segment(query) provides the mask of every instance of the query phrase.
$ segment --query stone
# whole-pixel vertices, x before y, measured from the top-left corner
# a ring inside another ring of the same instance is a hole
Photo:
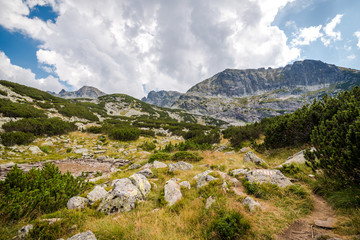
[[[40,154],[44,152],[37,146],[30,146],[28,150],[33,154]]]
[[[218,179],[210,175],[206,175],[204,176],[203,176],[199,178],[198,177],[197,184],[197,188],[200,188],[204,186],[208,185],[208,183],[214,181]]]
[[[44,146],[53,146],[54,145],[52,141],[49,140],[45,142],[41,145]]]
[[[164,196],[165,200],[168,204],[170,206],[174,204],[182,198],[182,194],[180,189],[180,185],[175,181],[171,179],[172,180],[167,181],[164,187]]]
[[[240,196],[244,196],[246,194],[238,187],[231,187],[231,189],[236,195]]]
[[[152,163],[149,163],[145,164],[145,165],[140,168],[142,169],[150,169],[154,168],[153,164]]]
[[[141,165],[139,164],[133,163],[135,164],[133,164],[128,167],[128,171],[129,170],[137,169],[141,167]]]
[[[198,174],[195,176],[194,177],[195,180],[199,180],[198,179],[203,177],[213,172],[212,170],[207,170],[203,172]]]
[[[316,220],[314,221],[315,225],[316,226],[318,227],[331,229],[335,228],[336,220],[335,218],[329,218],[325,221],[321,220]]]
[[[286,187],[290,185],[292,185],[291,181],[286,177],[278,170],[260,169],[256,169],[250,171],[246,173],[245,177],[247,181],[251,182],[250,183],[254,182],[258,183],[262,183],[266,182],[278,185],[280,187]]]
[[[87,198],[79,197],[81,196],[76,196],[71,198],[70,198],[67,203],[67,208],[70,209],[81,209],[85,208],[86,204],[87,205],[89,201]]]
[[[154,160],[153,165],[155,169],[165,168],[168,166],[164,163],[159,161],[155,161]]]
[[[87,199],[89,200],[89,204],[92,205],[96,202],[96,201],[101,200],[106,197],[108,193],[102,186],[98,185],[89,193],[88,192]]]
[[[244,175],[249,171],[246,169],[237,169],[230,171],[230,175],[235,176],[240,175]]]
[[[210,208],[213,203],[215,203],[216,200],[214,196],[211,196],[207,199],[205,207],[206,209]]]
[[[88,149],[84,148],[81,148],[73,150],[74,153],[77,154],[87,154],[88,153]]]
[[[216,171],[220,176],[222,179],[228,180],[231,178],[225,173],[220,171]]]
[[[106,152],[106,150],[98,150],[93,152],[95,153],[93,154],[105,154]]]
[[[230,155],[231,154],[235,154],[235,151],[228,151],[230,152],[225,152],[225,154]]]
[[[143,199],[146,199],[147,195],[150,193],[151,189],[151,185],[150,183],[144,175],[137,173],[132,175],[129,178],[134,185],[139,189],[143,197]],[[152,170],[148,169],[146,169],[150,171]]]
[[[285,162],[278,166],[278,168],[281,168],[283,166],[287,165],[287,166],[293,163],[298,164],[304,164],[306,161],[304,154],[305,150],[303,150],[289,157]],[[311,148],[310,150],[312,153],[315,149],[316,148]]]
[[[176,170],[189,170],[193,169],[193,165],[182,161],[176,163],[172,163],[168,164],[169,170],[171,172],[175,171]]]
[[[25,239],[25,238],[33,228],[33,225],[31,224],[24,226],[23,227],[19,229],[18,234],[18,239]]]
[[[244,147],[240,149],[239,152],[244,153],[245,153],[251,150],[251,148],[249,147]]]
[[[182,181],[181,183],[180,181],[180,186],[186,188],[191,189],[191,185],[190,185],[189,181]]]
[[[265,161],[258,157],[251,151],[250,151],[246,153],[245,154],[243,158],[244,162],[252,162],[258,165],[260,165],[264,163],[265,165]]]
[[[127,212],[135,208],[135,202],[143,200],[143,196],[139,189],[135,186],[129,178],[123,178],[121,179],[117,179],[113,181],[114,187],[112,191],[103,199],[99,206],[97,210],[110,214],[121,212]]]
[[[252,198],[250,197],[246,197],[243,202],[244,207],[245,206],[248,206],[251,213],[252,212],[253,212],[257,210],[257,209],[261,209],[261,207],[260,203],[256,201]]]
[[[231,178],[229,181],[229,183],[235,187],[240,187],[241,186],[241,182],[237,179],[235,178]]]
[[[147,178],[150,178],[154,176],[153,172],[149,169],[144,169],[140,171],[137,173],[143,175]]]
[[[88,232],[83,232],[75,235],[67,239],[68,240],[97,240],[96,236],[90,231],[86,231]]]

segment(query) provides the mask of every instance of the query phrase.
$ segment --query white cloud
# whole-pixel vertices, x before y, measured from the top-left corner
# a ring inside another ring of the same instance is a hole
[[[34,87],[40,89],[44,90],[48,90],[57,92],[66,86],[64,86],[60,83],[58,79],[50,75],[48,78],[35,79],[35,74],[29,69],[25,69],[16,65],[11,64],[10,59],[6,56],[4,52],[0,51],[0,79],[7,80]]]
[[[299,57],[300,53],[299,48],[286,46],[287,36],[277,27],[271,25],[279,10],[292,0],[248,0],[240,1],[236,0],[214,1],[201,0],[197,1],[186,0],[182,1],[141,0],[123,1],[114,0],[96,1],[79,0],[75,1],[67,0],[58,1],[36,0],[28,0],[24,2],[20,0],[0,0],[0,24],[11,31],[19,31],[43,42],[37,53],[38,60],[47,71],[52,71],[63,81],[77,88],[86,85],[92,85],[106,92],[118,92],[140,97],[144,95],[143,84],[150,90],[160,89],[185,91],[194,84],[226,68],[272,67],[281,66]],[[55,23],[28,18],[29,10],[37,4],[52,6],[59,14]]]
[[[357,38],[358,39],[357,46],[359,49],[360,47],[360,31],[355,32],[354,34]]]
[[[291,44],[295,46],[304,45],[308,45],[312,42],[317,40],[318,39],[324,35],[320,32],[322,25],[318,25],[320,26],[313,26],[306,28],[301,28],[296,38],[294,38],[291,42]]]
[[[344,16],[341,14],[337,14],[323,29],[325,33],[325,34],[321,39],[325,46],[326,46],[330,45],[331,41],[334,41],[341,40],[341,32],[338,32],[334,31],[336,26],[341,22],[341,18]]]
[[[350,60],[354,60],[356,57],[357,56],[353,54],[346,57],[348,58],[346,59]]]

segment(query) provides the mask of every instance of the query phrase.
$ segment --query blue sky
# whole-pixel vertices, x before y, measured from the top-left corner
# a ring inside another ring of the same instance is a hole
[[[108,0],[100,1],[80,0],[76,1],[64,0],[0,0],[0,78],[13,81],[43,89],[58,92],[63,88],[74,91],[84,85],[91,85],[109,93],[124,93],[140,98],[151,90],[175,90],[184,92],[193,85],[227,68],[241,68],[280,67],[297,60],[314,59],[350,68],[360,69],[360,13],[360,0],[231,0],[217,1],[213,0],[183,1],[140,0],[126,1]]]

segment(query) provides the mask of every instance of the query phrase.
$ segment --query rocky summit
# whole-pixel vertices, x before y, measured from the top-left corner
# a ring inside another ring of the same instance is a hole
[[[336,66],[319,61],[311,60],[305,60],[303,61],[297,61],[284,67],[276,68],[265,68],[241,70],[237,69],[227,69],[197,84],[189,89],[186,93],[172,97],[172,95],[162,92],[151,92],[148,97],[143,99],[143,101],[160,106],[171,106],[173,108],[183,109],[193,113],[206,115],[236,124],[240,122],[254,122],[266,117],[270,117],[292,112],[299,108],[305,104],[310,103],[316,98],[321,98],[324,94],[335,95],[340,91],[350,89],[354,86],[359,84],[360,71]]]
[[[52,95],[64,98],[86,98],[95,99],[101,96],[103,96],[107,94],[94,87],[88,86],[84,86],[79,89],[80,90],[74,91],[67,91],[63,89],[57,94],[55,93],[51,93]]]

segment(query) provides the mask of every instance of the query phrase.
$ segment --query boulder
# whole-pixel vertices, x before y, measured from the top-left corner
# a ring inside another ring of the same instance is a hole
[[[165,168],[168,166],[164,163],[159,161],[154,161],[153,164],[154,168],[157,169],[161,168]]]
[[[314,220],[315,226],[323,228],[327,228],[330,229],[335,228],[336,220],[337,219],[333,218],[329,217],[331,218],[326,218],[328,219],[324,221],[322,220]]]
[[[293,155],[288,158],[287,159],[285,162],[278,166],[278,168],[280,168],[285,165],[289,165],[293,163],[299,164],[303,164],[307,161],[306,160],[304,156],[304,154],[305,150],[303,150]],[[310,150],[311,152],[315,150],[315,148],[311,148]]]
[[[228,175],[225,173],[220,171],[216,171],[220,176],[222,179],[229,180],[230,179],[229,175]]]
[[[129,178],[134,185],[139,189],[143,197],[143,199],[146,199],[147,195],[150,193],[151,189],[151,185],[145,176],[141,174],[137,173],[138,174],[134,174],[131,176]],[[146,169],[150,171],[152,170]]]
[[[150,169],[154,168],[153,164],[151,163],[146,163],[145,165],[140,168],[143,169]]]
[[[168,164],[169,170],[171,172],[175,171],[176,170],[189,170],[193,169],[193,165],[182,161],[176,163],[172,163]]]
[[[216,201],[214,196],[211,196],[207,199],[205,207],[206,209],[210,208],[213,203],[215,203],[215,201]]]
[[[97,240],[96,236],[90,231],[86,231],[88,232],[83,232],[75,235],[67,239],[68,240]]]
[[[184,182],[180,182],[180,186],[183,187],[190,189],[191,189],[191,185],[190,185],[189,181],[182,181]]]
[[[70,198],[67,203],[67,208],[70,209],[81,209],[85,208],[86,204],[87,205],[89,201],[87,198],[79,197],[81,196],[76,196],[71,198]]]
[[[154,176],[153,172],[149,169],[144,169],[138,172],[138,174],[140,174],[146,177],[146,178],[150,178]]]
[[[231,178],[229,181],[229,183],[233,185],[235,187],[240,187],[241,184],[239,180],[235,178]]]
[[[180,185],[174,180],[172,179],[168,181],[167,181],[164,187],[164,196],[165,200],[168,204],[170,206],[174,204],[182,198],[182,194],[180,189]]]
[[[137,169],[141,167],[141,166],[142,165],[138,164],[135,163],[131,165],[127,168],[130,170]]]
[[[88,153],[88,149],[84,148],[81,148],[73,150],[74,153],[77,154],[87,154]]]
[[[204,186],[208,185],[209,182],[217,180],[218,179],[210,175],[206,175],[204,176],[203,176],[199,178],[198,177],[197,184],[197,188],[200,188]]]
[[[107,196],[108,192],[101,186],[97,185],[89,194],[88,192],[87,199],[89,200],[89,204],[91,205],[95,203],[96,201],[101,200]]]
[[[237,169],[230,171],[230,175],[235,176],[240,175],[244,175],[249,171],[246,169]]]
[[[19,240],[25,239],[25,238],[33,228],[33,225],[31,224],[24,226],[23,227],[19,229],[18,234],[18,236],[17,236]]]
[[[198,174],[195,176],[194,177],[195,180],[199,180],[198,179],[203,177],[213,172],[212,170],[207,170],[203,172]]]
[[[244,147],[240,149],[239,152],[244,153],[245,153],[251,150],[251,148],[249,147]]]
[[[98,210],[109,214],[121,212],[126,212],[132,210],[135,206],[135,201],[143,200],[143,196],[139,189],[135,186],[129,178],[118,179],[113,181],[114,187],[112,191],[103,199],[98,208]]]
[[[247,181],[251,182],[262,183],[266,182],[278,185],[280,187],[284,187],[288,186],[292,184],[289,179],[282,174],[279,170],[260,169],[256,169],[248,172],[245,176]]]
[[[28,150],[33,154],[40,154],[44,152],[37,146],[30,146]]]
[[[246,153],[243,158],[244,162],[252,162],[258,165],[260,165],[267,162],[265,162],[265,161],[258,157],[251,151],[250,151]]]
[[[248,206],[251,213],[252,212],[253,212],[257,210],[257,209],[261,209],[261,207],[260,203],[256,201],[252,198],[250,197],[246,197],[243,202],[244,207],[245,206]]]

